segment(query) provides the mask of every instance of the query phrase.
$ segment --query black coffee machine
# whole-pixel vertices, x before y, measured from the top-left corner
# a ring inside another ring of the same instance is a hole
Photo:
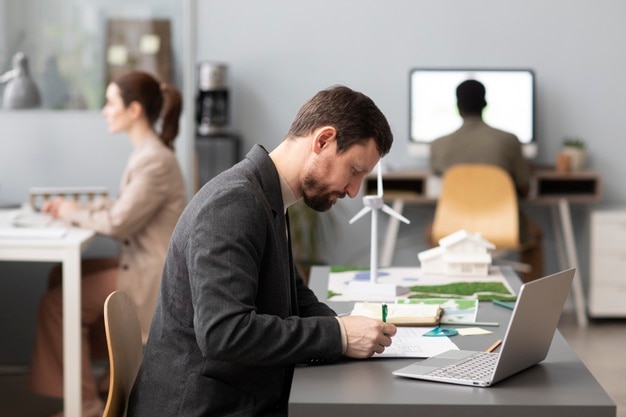
[[[239,161],[240,136],[229,129],[229,93],[226,80],[227,67],[223,64],[208,62],[201,62],[198,66],[198,89],[196,107],[197,134],[196,139],[196,162],[197,172],[195,188],[198,189],[215,176],[227,169]]]
[[[218,63],[208,62],[201,62],[198,66],[198,92],[196,104],[196,111],[197,133],[200,135],[207,135],[219,133],[223,133],[229,122],[229,94],[226,81],[227,69],[226,65]]]

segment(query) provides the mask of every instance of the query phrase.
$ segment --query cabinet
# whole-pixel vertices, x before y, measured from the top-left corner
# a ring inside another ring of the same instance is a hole
[[[588,309],[590,317],[626,317],[626,205],[619,207],[594,210],[591,214],[590,272]]]
[[[215,176],[240,161],[240,136],[230,133],[225,133],[221,134],[214,134],[196,137],[196,167],[195,190],[199,190],[203,185]]]

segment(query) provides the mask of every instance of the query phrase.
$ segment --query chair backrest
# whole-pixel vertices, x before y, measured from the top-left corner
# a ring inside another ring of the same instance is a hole
[[[435,244],[442,238],[461,229],[474,233],[480,233],[482,237],[491,242],[499,249],[514,249],[520,247],[518,202],[515,186],[509,174],[499,166],[483,164],[457,164],[445,171],[442,180],[442,189],[437,205],[432,230],[431,240]]]
[[[104,315],[106,335],[108,346],[110,369],[110,387],[103,417],[121,417],[126,416],[127,402],[142,360],[142,339],[139,321],[135,309],[134,303],[126,293],[121,291],[115,291],[108,296],[104,305]]]

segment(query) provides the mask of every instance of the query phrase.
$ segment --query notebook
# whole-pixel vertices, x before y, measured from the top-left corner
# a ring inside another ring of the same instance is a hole
[[[394,371],[394,376],[482,387],[486,387],[541,362],[547,355],[576,270],[572,268],[522,285],[499,353],[478,352],[463,350],[451,350]]]
[[[363,302],[356,302],[350,314],[355,315],[363,316],[385,321],[400,326],[433,326],[439,324],[443,311],[442,307],[438,304],[408,304]],[[385,318],[382,317],[383,305],[386,310]]]

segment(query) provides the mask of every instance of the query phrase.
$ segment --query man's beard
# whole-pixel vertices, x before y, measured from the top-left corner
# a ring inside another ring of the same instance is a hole
[[[303,200],[305,204],[314,210],[321,212],[329,210],[337,199],[341,198],[345,197],[345,193],[328,192],[326,187],[322,186],[316,179],[309,175],[304,180],[304,185]],[[338,197],[334,200],[332,199],[333,195]]]

